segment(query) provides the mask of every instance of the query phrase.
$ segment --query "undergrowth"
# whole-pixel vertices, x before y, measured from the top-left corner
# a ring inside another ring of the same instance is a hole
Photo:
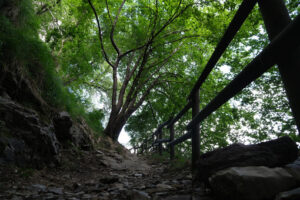
[[[161,156],[159,153],[154,153],[148,156],[148,159],[155,163],[164,163],[169,164],[169,170],[172,171],[180,170],[191,166],[190,159],[191,158],[188,158],[178,154],[178,156],[177,154],[173,160],[170,160],[170,156],[169,152],[163,152]]]
[[[50,50],[46,45],[39,37],[38,33],[40,23],[33,9],[31,0],[25,0],[21,1],[13,0],[5,3],[11,8],[18,10],[18,15],[13,17],[5,15],[5,13],[1,11],[0,16],[0,67],[11,66],[12,63],[17,61],[19,67],[24,68],[28,75],[38,86],[41,91],[41,95],[49,105],[58,109],[68,111],[73,118],[83,117],[90,127],[99,135],[100,135],[103,129],[100,120],[102,120],[104,116],[102,112],[100,111],[87,112],[85,107],[77,96],[71,92],[71,90],[65,87],[55,70],[58,64],[55,62]]]

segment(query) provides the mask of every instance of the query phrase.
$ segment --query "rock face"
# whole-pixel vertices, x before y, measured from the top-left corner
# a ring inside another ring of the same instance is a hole
[[[57,114],[55,110],[49,106],[43,99],[37,87],[38,83],[30,79],[25,75],[20,72],[23,69],[17,65],[13,66],[0,67],[0,163],[13,163],[22,167],[40,168],[46,165],[51,165],[59,163],[59,149],[62,147],[70,147],[65,144],[71,144],[83,150],[89,150],[93,148],[93,144],[91,138],[91,131],[83,120],[79,119],[74,122],[67,112],[61,112]]]
[[[55,129],[56,136],[61,143],[66,146],[70,145],[67,143],[73,143],[73,145],[78,147],[83,150],[89,150],[93,149],[93,146],[91,138],[89,136],[91,135],[90,130],[87,126],[83,120],[80,120],[76,123],[73,122],[70,116],[67,112],[60,112],[57,116],[53,118],[53,122]]]
[[[296,143],[291,139],[286,136],[281,138],[274,140],[253,145],[234,144],[230,146],[220,149],[201,155],[198,164],[197,162],[198,172],[195,178],[198,180],[207,182],[208,178],[213,174],[220,170],[222,170],[231,167],[261,166],[273,167],[282,166],[289,163],[293,162],[297,158],[298,150]]]
[[[41,112],[45,112],[43,108],[47,108],[46,103],[41,96],[38,88],[35,86],[39,84],[40,83],[35,83],[22,75],[22,68],[18,68],[14,65],[6,66],[2,67],[0,67],[0,96],[6,96],[19,103],[23,105],[30,105],[37,111]]]
[[[214,193],[218,199],[243,200],[264,200],[273,199],[278,193],[286,191],[292,189],[297,186],[298,182],[297,177],[295,177],[287,170],[283,168],[270,168],[261,166],[255,167],[233,167],[228,169],[222,170],[213,175],[210,179],[210,184]]]
[[[72,127],[73,123],[71,119],[71,118],[67,112],[60,112],[57,116],[53,118],[53,122],[56,134],[57,139],[62,143],[67,143],[67,142],[72,140],[72,136],[70,133],[70,128]]]
[[[39,168],[45,164],[57,163],[57,157],[59,153],[59,144],[56,138],[53,126],[43,123],[36,112],[21,105],[7,98],[0,97],[0,162],[14,163],[20,166],[27,167],[32,167]]]

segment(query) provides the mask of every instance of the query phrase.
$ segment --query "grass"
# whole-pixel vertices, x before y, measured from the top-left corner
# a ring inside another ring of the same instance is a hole
[[[85,107],[77,96],[65,86],[55,70],[57,64],[55,63],[50,50],[44,42],[39,39],[38,32],[40,24],[39,20],[34,13],[31,0],[25,0],[21,1],[13,0],[9,2],[17,9],[19,6],[19,14],[16,20],[12,22],[2,12],[0,15],[0,70],[1,72],[1,67],[8,66],[9,70],[17,61],[17,65],[18,71],[25,71],[25,76],[29,77],[32,82],[39,87],[42,98],[47,102],[47,104],[59,110],[65,110],[69,112],[73,119],[81,117],[84,118],[87,123],[96,133],[96,135],[100,136],[103,129],[100,120],[102,120],[104,116],[101,111],[87,112]]]
[[[159,153],[156,153],[152,154],[148,157],[152,162],[157,163],[165,163],[169,164],[169,170],[171,171],[175,171],[180,170],[185,168],[190,167],[191,163],[190,158],[185,157],[181,155],[177,155],[174,160],[170,160],[170,157],[169,152],[163,152],[162,155],[159,155]]]
[[[18,170],[20,170],[19,172],[19,176],[23,178],[29,178],[30,177],[34,174],[35,170],[31,168],[21,168]]]

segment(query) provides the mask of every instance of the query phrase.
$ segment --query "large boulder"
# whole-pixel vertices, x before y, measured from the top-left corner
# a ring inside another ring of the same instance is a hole
[[[298,157],[295,161],[286,165],[286,167],[293,169],[299,169],[300,171],[300,157]]]
[[[277,195],[275,200],[299,200],[300,198],[300,188],[297,188],[292,190],[284,192],[283,192]]]
[[[294,188],[299,184],[299,177],[295,177],[287,170],[283,168],[270,168],[262,166],[252,166],[250,167],[234,167],[219,171],[215,174],[209,179],[212,190],[217,199],[224,200],[269,200],[274,199],[277,194]]]
[[[72,137],[70,130],[71,126],[72,128],[73,122],[70,116],[67,112],[59,112],[53,119],[53,123],[55,130],[56,136],[61,143],[64,144],[68,142],[69,140],[71,143]]]
[[[278,139],[260,143],[252,145],[234,144],[224,148],[218,149],[208,153],[201,155],[197,164],[197,172],[195,176],[196,180],[207,182],[208,178],[213,174],[220,170],[232,167],[260,166],[275,167],[282,166],[292,162],[297,158],[298,153],[298,149],[296,144],[293,140],[286,136]]]
[[[13,163],[23,167],[29,167],[40,168],[45,165],[58,164],[59,144],[55,134],[54,127],[40,120],[40,116],[36,112],[17,103],[8,98],[4,98],[0,96],[0,163]]]
[[[70,143],[71,144],[83,150],[90,150],[93,148],[93,144],[91,139],[91,135],[92,135],[91,131],[87,125],[84,120],[80,119],[74,122],[73,121],[70,115],[66,112],[59,112],[57,116],[53,118],[53,123],[55,128],[55,132],[58,139],[65,147],[69,147]]]

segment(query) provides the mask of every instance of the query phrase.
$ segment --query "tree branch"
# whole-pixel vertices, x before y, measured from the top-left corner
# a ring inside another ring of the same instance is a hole
[[[88,2],[93,11],[93,12],[95,16],[98,28],[98,35],[100,40],[100,44],[102,52],[107,63],[113,68],[114,68],[114,65],[110,62],[106,52],[104,48],[103,39],[102,32],[98,16],[96,10],[91,1],[92,0],[88,0]]]
[[[112,23],[112,28],[110,33],[110,37],[112,44],[118,55],[119,57],[121,53],[114,40],[114,31],[119,18],[119,16],[124,5],[126,1],[127,0],[123,0],[121,6],[119,8],[118,12],[116,16],[113,25]],[[108,7],[107,8],[108,10]]]
[[[130,65],[133,59],[134,55],[134,52],[129,59],[127,66],[126,73],[125,77],[122,84],[119,94],[118,102],[116,108],[116,110],[117,114],[120,110],[123,104],[124,95],[129,82],[131,77],[131,72],[133,71],[130,71]],[[139,64],[137,63],[134,65],[136,66]],[[139,63],[139,60],[138,61]]]
[[[46,12],[50,10],[52,8],[59,4],[61,1],[62,0],[58,0],[53,4],[55,5],[50,6],[50,5],[46,3],[47,4],[42,5],[40,9],[36,12],[36,15],[41,15]]]
[[[162,38],[164,38],[168,37],[172,35],[179,34],[183,32],[188,31],[188,29],[184,29],[184,30],[173,31],[165,34],[165,35],[162,36]]]
[[[183,36],[183,37],[172,40],[165,43],[163,43],[153,46],[153,49],[157,48],[157,47],[165,45],[170,44],[177,42],[178,42],[185,39],[192,38],[200,37],[200,35],[190,35],[186,36]]]
[[[153,25],[151,33],[151,38],[153,38],[155,31],[156,25],[157,25],[158,11],[158,0],[156,0],[155,3],[155,9],[156,7],[155,13]]]
[[[164,65],[180,48],[181,45],[180,45],[172,51],[169,55],[170,56],[168,56],[164,59],[156,62],[152,64],[150,64],[148,68],[151,68],[156,66],[160,64]]]
[[[84,84],[90,87],[92,87],[100,90],[106,93],[107,95],[109,92],[110,88],[107,88],[102,85],[99,85],[93,82],[89,82],[85,81],[81,83]]]
[[[180,0],[180,1],[177,7],[175,12],[174,13],[167,21],[162,27],[163,28],[159,29],[157,33],[156,33],[152,36],[152,40],[156,37],[169,25],[184,12],[189,6],[194,5],[192,4],[187,5],[184,9],[182,9],[176,16],[176,14],[178,11],[181,5],[182,1],[183,0]]]
[[[112,26],[113,23],[110,12],[108,4],[108,2],[109,1],[105,0],[106,4],[106,8],[108,13],[108,15]]]
[[[157,119],[152,105],[149,99],[147,99],[147,103],[149,106],[153,117],[157,124],[158,124],[158,120]]]
[[[140,105],[141,107],[141,105],[145,100],[145,99],[149,94],[152,89],[159,83],[160,76],[158,76],[147,89],[144,93],[141,98],[133,107],[133,109],[135,109],[136,110]]]
[[[126,100],[124,105],[122,109],[123,111],[124,106],[127,107],[132,100],[132,98],[131,97],[134,92],[139,80],[138,80],[142,73],[144,66],[146,63],[150,52],[148,52],[148,50],[149,46],[146,46],[145,49],[141,55],[142,55],[142,60],[140,65],[139,65],[139,69],[136,76],[135,77],[132,83],[128,93],[126,97]],[[138,66],[136,66],[134,71],[132,71],[132,76],[134,72],[137,68]]]

